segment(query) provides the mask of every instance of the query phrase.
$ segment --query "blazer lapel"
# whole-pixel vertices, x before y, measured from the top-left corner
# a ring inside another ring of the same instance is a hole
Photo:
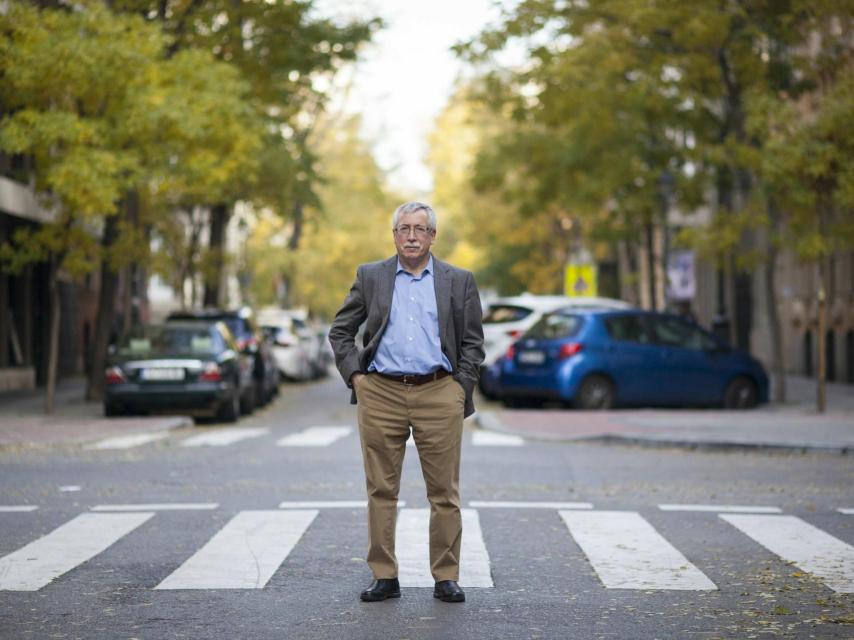
[[[397,262],[397,256],[394,256],[383,263],[379,273],[379,279],[377,287],[377,302],[382,319],[382,327],[384,328],[389,316],[393,297],[395,279]]]
[[[439,327],[440,339],[444,344],[445,340],[447,323],[450,317],[451,301],[451,284],[447,272],[447,266],[442,262],[433,257],[434,271],[434,287],[437,305],[438,323]]]

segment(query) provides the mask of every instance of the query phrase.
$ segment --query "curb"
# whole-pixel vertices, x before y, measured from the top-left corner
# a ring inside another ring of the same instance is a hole
[[[94,434],[86,434],[61,438],[40,440],[0,441],[0,450],[5,452],[17,450],[36,450],[57,447],[79,447],[106,438],[137,433],[170,431],[193,426],[194,422],[192,418],[187,416],[160,416],[156,418],[121,418],[111,419],[97,418],[106,422],[104,430]],[[54,427],[59,431],[62,423],[82,421],[79,419],[71,420],[57,420]],[[121,420],[133,421],[133,428],[122,430]],[[141,421],[150,419],[154,424],[146,425]],[[2,420],[0,420],[0,433],[2,433]]]
[[[520,431],[508,427],[492,413],[477,413],[473,417],[478,429],[519,436],[526,439],[544,442],[589,443],[611,445],[629,445],[656,448],[675,448],[688,450],[799,453],[819,452],[840,455],[849,455],[854,453],[854,445],[831,445],[815,442],[777,442],[742,440],[721,440],[681,438],[670,436],[642,435],[619,435],[609,434],[574,437],[568,437],[557,434]]]

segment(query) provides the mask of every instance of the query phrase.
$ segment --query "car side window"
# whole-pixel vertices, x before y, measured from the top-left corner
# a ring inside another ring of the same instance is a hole
[[[510,305],[495,305],[490,307],[484,315],[482,321],[485,324],[494,324],[516,322],[525,318],[532,313],[532,309]]]
[[[621,315],[604,319],[605,326],[610,338],[616,341],[631,342],[645,344],[650,342],[649,337],[640,318],[635,315]]]
[[[651,324],[656,342],[666,345],[695,350],[701,350],[712,349],[716,346],[714,341],[708,336],[696,327],[692,326],[687,323],[676,318],[666,317],[660,317],[651,319]]]
[[[236,343],[234,338],[228,326],[224,323],[217,327],[228,349],[238,352],[239,350]]]
[[[209,334],[212,341],[213,347],[214,352],[219,353],[223,351],[228,348],[225,338],[215,325],[210,330]]]

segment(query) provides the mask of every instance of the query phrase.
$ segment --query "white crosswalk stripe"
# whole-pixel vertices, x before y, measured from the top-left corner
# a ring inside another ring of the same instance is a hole
[[[587,557],[605,587],[625,589],[716,590],[717,586],[665,539],[639,513],[624,511],[560,511],[561,516],[575,539]]]
[[[524,446],[524,439],[520,436],[480,430],[475,430],[472,435],[472,444],[475,446],[490,446],[507,447]]]
[[[100,553],[151,518],[154,513],[144,513],[112,514],[84,513],[18,550],[0,559],[0,590],[33,591],[40,589],[53,580]]]
[[[138,504],[114,504],[96,505],[90,509],[94,512],[130,512],[153,511],[205,510],[212,510],[218,507],[218,503],[140,503]]]
[[[854,547],[851,546],[795,516],[777,515],[721,515],[720,517],[734,526],[776,555],[824,581],[827,586],[835,591],[843,593],[854,593]]]
[[[132,434],[107,438],[85,447],[86,449],[95,450],[129,449],[147,444],[165,438],[170,434],[166,430],[159,432],[153,432],[136,434]]]
[[[209,431],[192,436],[181,442],[181,447],[226,446],[248,439],[259,437],[270,433],[270,429],[261,427],[257,428],[235,427],[236,428],[222,428]]]
[[[556,511],[565,524],[564,533],[573,537],[606,589],[713,591],[718,587],[636,511],[596,511],[591,503],[473,501],[462,511],[463,527],[460,582],[464,587],[493,588],[492,568],[477,507],[506,520],[500,510],[533,509]],[[316,528],[315,519],[322,508],[333,523],[340,513],[367,507],[364,500],[322,501],[283,501],[277,510],[240,511],[200,548],[154,588],[161,590],[190,589],[262,589],[298,544]],[[37,591],[110,547],[159,512],[167,512],[157,517],[184,523],[210,516],[217,503],[141,503],[99,505],[0,559],[0,590]],[[718,516],[733,526],[733,535],[747,535],[788,564],[793,564],[824,582],[828,588],[841,593],[854,593],[854,547],[793,515],[724,513]],[[429,563],[429,508],[404,508],[401,500],[397,526],[397,548],[400,581],[403,587],[433,587]],[[23,519],[10,516],[0,520],[0,527],[14,521],[18,527]],[[125,543],[139,545],[143,530]],[[686,512],[683,517],[709,517]],[[339,529],[344,537],[350,536],[349,529]]]
[[[317,447],[328,446],[341,439],[349,435],[354,430],[349,426],[316,426],[284,437],[277,441],[277,446],[290,447]]]
[[[318,510],[288,510],[284,511],[244,511],[239,513],[218,532],[197,552],[174,572],[154,588],[161,590],[170,589],[256,589],[263,588],[300,539],[305,531],[318,514]]]
[[[663,511],[688,511],[701,512],[724,513],[781,513],[780,507],[762,506],[721,505],[681,504],[659,504],[658,508]]]
[[[430,572],[429,549],[429,509],[402,509],[398,514],[395,545],[398,562],[400,583],[402,587],[432,587],[435,582]],[[460,584],[469,587],[493,587],[488,553],[484,542],[477,511],[470,509],[461,509],[464,535],[463,533],[460,554]]]

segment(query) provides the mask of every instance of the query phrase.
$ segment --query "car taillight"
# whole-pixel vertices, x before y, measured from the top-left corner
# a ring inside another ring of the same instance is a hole
[[[558,355],[558,359],[563,359],[571,357],[577,354],[581,351],[582,347],[582,343],[566,343],[561,346]]]
[[[199,377],[199,380],[213,382],[221,381],[222,379],[220,367],[215,363],[208,363],[203,370]]]
[[[106,369],[105,372],[105,380],[107,385],[116,384],[121,384],[127,382],[125,375],[119,367],[114,366]]]
[[[513,360],[515,356],[515,345],[510,345],[507,350],[506,355],[505,357],[509,360]]]
[[[237,341],[238,347],[241,351],[251,348],[256,347],[258,343],[256,338],[253,336],[246,338],[242,338]]]

